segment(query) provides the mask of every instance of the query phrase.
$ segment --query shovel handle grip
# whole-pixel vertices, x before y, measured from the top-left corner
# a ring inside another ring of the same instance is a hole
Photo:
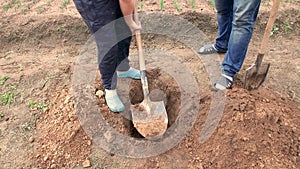
[[[271,31],[272,31],[273,26],[276,19],[276,15],[280,4],[280,0],[273,0],[273,4],[270,12],[270,16],[264,33],[263,40],[262,40],[259,52],[259,54],[264,54],[266,49],[266,45],[269,39]]]
[[[142,45],[141,34],[140,30],[139,30],[135,31],[135,33],[136,39],[138,51],[139,61],[140,70],[142,71],[146,70],[145,63],[145,59],[143,53]],[[139,21],[137,9],[138,8],[137,1],[135,0],[134,6],[135,4],[134,11],[134,19],[137,24]]]

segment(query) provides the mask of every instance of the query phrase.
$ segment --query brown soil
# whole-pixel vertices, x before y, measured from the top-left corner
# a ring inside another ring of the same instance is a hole
[[[84,131],[81,127],[76,115],[74,108],[73,100],[70,89],[64,89],[59,92],[54,94],[53,104],[42,114],[36,126],[36,130],[43,135],[37,138],[36,142],[42,146],[38,146],[34,155],[37,167],[45,167],[49,168],[64,167],[70,168],[73,164],[82,163],[85,158],[90,154],[90,146],[92,142],[86,135]]]
[[[130,112],[123,112],[122,115],[111,112],[108,107],[105,103],[104,97],[98,98],[98,104],[101,112],[108,123],[115,129],[123,134],[131,136],[136,136],[140,137],[141,135],[137,133],[136,128],[141,132],[144,137],[153,137],[158,134],[163,134],[167,127],[172,125],[175,122],[179,112],[180,98],[180,92],[179,88],[172,77],[158,69],[152,69],[147,72],[147,76],[150,94],[149,97],[151,101],[163,101],[164,103],[168,118],[167,126],[165,122],[163,114],[156,116],[148,115],[144,107],[140,105],[144,98],[142,90],[142,86],[141,81],[137,80],[132,80],[130,85],[129,94],[130,101],[134,109],[131,111],[137,110],[137,112],[134,112],[135,117],[133,122],[128,119],[132,119]],[[95,84],[96,94],[98,90],[104,91],[104,89],[101,83],[101,78],[98,72]],[[158,89],[162,91],[166,93],[159,93]],[[147,119],[152,119],[150,124]]]
[[[11,8],[6,12],[4,6],[9,2],[1,0],[2,8],[0,39],[0,78],[7,74],[10,78],[0,86],[1,99],[8,93],[14,93],[13,101],[8,105],[1,102],[0,109],[0,168],[80,168],[91,165],[91,168],[107,168],[111,169],[124,168],[148,169],[157,168],[169,169],[174,168],[189,168],[193,169],[216,168],[300,168],[300,108],[299,104],[300,98],[300,81],[299,36],[300,20],[299,3],[282,3],[275,25],[279,28],[274,33],[270,40],[264,61],[272,63],[266,81],[262,87],[255,91],[250,92],[243,89],[240,80],[246,68],[254,62],[267,20],[269,5],[262,5],[244,66],[234,84],[234,88],[226,92],[226,106],[221,121],[213,135],[204,143],[199,142],[200,133],[210,108],[211,100],[211,94],[208,77],[203,65],[194,52],[180,43],[168,38],[154,35],[146,35],[142,36],[145,47],[151,47],[174,53],[180,57],[183,64],[190,68],[199,86],[200,111],[194,127],[183,140],[174,148],[158,156],[140,159],[120,157],[106,152],[93,143],[81,127],[74,108],[73,97],[71,88],[73,68],[80,50],[90,35],[72,2],[64,7],[61,1],[42,2],[23,1],[19,6],[17,1],[10,4]],[[183,1],[179,12],[175,8],[173,2],[166,2],[163,13],[174,13],[198,26],[212,40],[216,36],[217,28],[214,8],[205,0],[195,0],[196,8],[190,9],[190,1]],[[165,95],[159,94],[151,98],[159,100],[164,97],[169,120],[168,127],[172,126],[177,119],[181,93],[173,78],[166,73],[158,70],[148,72],[148,78],[150,91],[159,88]],[[119,132],[127,136],[144,139],[135,129],[128,112],[117,114],[109,111],[102,96],[97,99],[100,110],[107,123]],[[143,99],[139,81],[131,81],[131,88],[130,97],[131,103],[140,103]],[[159,1],[146,1],[143,11],[159,11]],[[98,76],[95,81],[97,90],[103,90]],[[136,51],[134,40],[132,44],[131,55]],[[36,105],[29,105],[32,101],[36,101]]]

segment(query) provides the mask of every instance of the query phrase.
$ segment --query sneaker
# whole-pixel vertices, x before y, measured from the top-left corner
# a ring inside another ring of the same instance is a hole
[[[214,87],[214,90],[220,90],[231,89],[232,87],[233,82],[233,78],[224,74],[223,73],[215,83],[213,87]]]
[[[124,105],[120,99],[117,93],[116,89],[112,90],[105,89],[105,92],[104,93],[106,102],[109,108],[112,112],[120,112],[125,110],[125,106]]]
[[[214,44],[208,44],[210,45],[206,45],[200,48],[201,49],[197,52],[200,54],[206,54],[221,53],[226,53],[226,50],[225,52],[223,51],[219,51],[215,48]]]
[[[119,78],[128,78],[137,79],[141,79],[140,71],[134,68],[130,67],[130,69],[126,71],[117,71],[117,74]]]

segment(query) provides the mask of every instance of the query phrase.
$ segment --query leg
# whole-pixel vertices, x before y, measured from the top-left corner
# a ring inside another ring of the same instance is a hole
[[[215,0],[215,5],[217,12],[218,31],[218,35],[214,44],[211,44],[203,46],[198,52],[199,54],[203,54],[222,53],[226,53],[226,52],[228,48],[228,43],[231,31],[232,16],[233,12],[232,13],[233,5],[233,0]]]
[[[129,55],[129,50],[132,37],[132,33],[131,31],[125,22],[123,15],[120,8],[118,8],[116,13],[118,18],[115,25],[115,29],[117,33],[118,43],[118,47],[117,66],[118,64],[117,71],[118,77],[127,78],[140,79],[140,71],[129,66],[129,61],[128,57]]]
[[[117,64],[118,46],[116,45],[117,41],[116,33],[114,27],[114,23],[112,23],[117,17],[116,12],[118,5],[117,0],[101,0],[97,1],[79,0],[74,0],[77,9],[81,15],[87,25],[93,34],[97,44],[98,56],[98,66],[100,71],[103,84],[105,89],[114,89],[116,85],[112,85],[113,81],[113,76],[116,69]]]
[[[129,50],[132,37],[132,33],[127,25],[124,20],[123,15],[120,8],[117,8],[117,17],[118,19],[115,25],[116,33],[117,31],[118,43],[118,66],[118,71],[126,71],[130,69],[128,57],[129,55]]]
[[[217,12],[218,31],[218,35],[215,42],[214,46],[218,51],[222,51],[223,52],[227,51],[228,45],[228,43],[232,27],[231,25],[232,21],[233,14],[232,9],[233,11],[233,1],[235,0],[215,0],[215,5]]]
[[[112,22],[117,18],[116,11],[118,5],[117,0],[100,0],[96,1],[80,0],[74,0],[76,7],[87,25],[93,34],[96,41],[98,52],[98,66],[100,70],[103,85],[105,89],[105,99],[108,106],[113,112],[124,111],[125,107],[119,97],[115,89],[116,85],[116,80],[114,75],[118,62],[117,63],[118,49],[118,40],[117,33],[115,29],[115,22]]]
[[[233,17],[232,28],[228,45],[228,50],[226,55],[222,64],[223,70],[226,75],[232,77],[239,71],[244,61],[250,40],[252,36],[254,24],[258,13],[261,0],[234,0],[233,10],[234,14]]]
[[[224,59],[222,63],[223,71],[221,76],[214,85],[215,88],[222,90],[226,89],[231,88],[233,79],[236,74],[240,69],[244,61],[250,40],[252,36],[254,24],[256,20],[261,0],[234,0],[233,9],[233,15],[232,28],[228,44],[228,50]]]

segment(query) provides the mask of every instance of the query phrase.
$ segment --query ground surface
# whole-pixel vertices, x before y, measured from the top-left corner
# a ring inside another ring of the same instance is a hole
[[[1,95],[0,120],[0,168],[83,168],[83,167],[116,169],[121,168],[213,168],[296,168],[300,166],[300,103],[300,59],[299,55],[300,33],[300,4],[296,1],[281,4],[280,9],[267,50],[264,62],[271,62],[271,67],[266,81],[260,89],[250,92],[243,89],[241,82],[238,78],[242,79],[246,68],[254,62],[260,44],[270,7],[266,0],[262,6],[244,65],[234,85],[234,89],[228,90],[224,114],[217,129],[205,143],[199,143],[199,134],[204,124],[211,101],[211,95],[208,78],[202,63],[195,53],[181,43],[158,35],[143,35],[144,46],[158,49],[176,54],[186,66],[190,69],[199,85],[200,112],[195,124],[187,136],[174,148],[159,156],[140,159],[134,159],[116,156],[103,150],[90,139],[82,128],[78,120],[74,109],[72,85],[72,75],[77,57],[83,45],[90,36],[89,32],[77,12],[72,2],[64,1],[1,1],[0,60]],[[174,6],[173,2],[165,2],[162,13],[172,13],[188,20],[204,32],[212,41],[217,32],[217,26],[215,18],[215,12],[209,1],[202,0],[196,0],[194,10],[189,1],[181,1],[179,12]],[[158,73],[158,78],[154,78],[155,74],[149,73],[149,81],[153,82],[151,87],[158,86],[169,96],[166,101],[170,127],[176,120],[180,93],[173,79],[163,73]],[[102,96],[97,101],[102,114],[109,125],[121,133],[128,136],[142,138],[134,129],[130,121],[117,114],[111,113],[105,105]],[[142,10],[146,12],[155,11],[159,12],[159,1],[146,1]],[[131,99],[136,102],[141,101],[141,92],[132,92]],[[140,88],[138,82],[132,82],[132,88]],[[101,89],[101,84],[96,83],[95,91]],[[137,52],[133,42],[131,53]]]

